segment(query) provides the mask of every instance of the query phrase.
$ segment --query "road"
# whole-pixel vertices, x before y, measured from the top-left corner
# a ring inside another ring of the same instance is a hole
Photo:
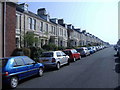
[[[48,70],[44,72],[44,76],[42,77],[32,77],[20,82],[20,83],[17,88],[115,88],[119,86],[118,83],[118,73],[115,72],[115,67],[116,63],[115,61],[116,57],[114,57],[115,52],[112,47],[102,50],[97,52],[89,56],[82,58],[82,59],[72,63],[68,66],[64,66],[59,69],[61,70]]]

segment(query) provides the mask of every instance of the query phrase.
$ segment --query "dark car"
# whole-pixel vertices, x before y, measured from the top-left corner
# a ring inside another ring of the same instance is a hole
[[[62,51],[69,56],[70,61],[74,61],[75,62],[77,60],[81,59],[81,56],[79,52],[78,52],[74,49],[67,49]]]
[[[6,85],[10,86],[10,88],[16,88],[18,84],[18,81],[25,78],[35,75],[42,76],[43,74],[43,68],[44,68],[43,64],[35,62],[35,61],[26,56],[15,56],[17,57],[4,58],[0,59],[1,62],[2,60],[2,77],[3,81],[2,79],[3,85],[7,86]]]

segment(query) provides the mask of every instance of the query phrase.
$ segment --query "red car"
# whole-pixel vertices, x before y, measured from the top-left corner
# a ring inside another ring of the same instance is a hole
[[[79,59],[80,61],[81,57],[81,56],[79,52],[78,52],[74,49],[67,49],[62,51],[70,57],[70,61],[74,61],[74,62]]]

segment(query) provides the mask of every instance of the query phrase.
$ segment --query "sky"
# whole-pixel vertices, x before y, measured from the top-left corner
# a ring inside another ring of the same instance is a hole
[[[46,8],[47,13],[51,14],[50,15],[50,18],[56,18],[60,19],[62,18],[66,24],[71,24],[76,28],[81,28],[81,30],[85,30],[93,35],[94,35],[102,40],[111,44],[116,44],[118,40],[118,2],[114,0],[112,1],[102,1],[98,2],[94,1],[90,2],[92,1],[83,2],[85,1],[77,2],[54,2],[56,1],[50,2],[31,2],[26,2],[29,6],[29,11],[31,11],[35,13],[37,13],[37,9],[42,8]]]

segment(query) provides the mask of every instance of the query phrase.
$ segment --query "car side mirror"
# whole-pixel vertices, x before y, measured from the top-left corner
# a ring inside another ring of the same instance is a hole
[[[34,63],[33,61],[33,64],[37,64],[37,63],[36,59]]]

